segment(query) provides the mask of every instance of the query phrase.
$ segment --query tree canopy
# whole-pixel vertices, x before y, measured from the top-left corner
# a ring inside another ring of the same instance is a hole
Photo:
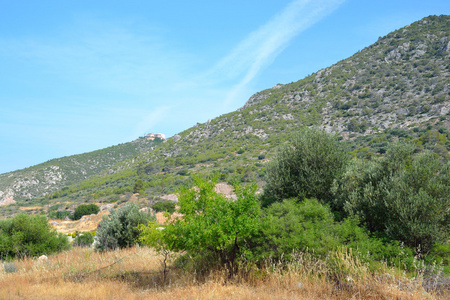
[[[338,177],[343,171],[349,157],[343,146],[338,140],[337,136],[332,135],[318,129],[311,129],[307,128],[294,136],[290,143],[282,147],[278,152],[275,158],[267,168],[266,183],[264,190],[263,205],[267,206],[274,202],[280,202],[285,199],[296,197],[300,200],[304,198],[316,198],[325,202],[331,202],[333,196],[330,190],[334,179]]]

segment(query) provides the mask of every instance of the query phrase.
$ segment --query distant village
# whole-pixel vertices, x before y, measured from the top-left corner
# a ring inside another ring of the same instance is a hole
[[[164,140],[165,139],[165,135],[161,133],[155,133],[157,134],[151,133],[145,133],[143,138],[151,140],[155,140],[153,139],[157,138]]]

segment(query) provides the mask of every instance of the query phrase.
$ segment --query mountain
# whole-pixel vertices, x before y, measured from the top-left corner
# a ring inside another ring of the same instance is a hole
[[[17,200],[23,200],[41,196],[63,188],[68,185],[74,184],[102,171],[111,172],[110,168],[120,163],[141,153],[151,151],[162,142],[160,139],[149,140],[151,139],[140,138],[134,141],[83,154],[75,155],[51,160],[35,166],[12,172],[0,174],[0,206],[14,203]]]
[[[420,149],[428,149],[435,152],[444,160],[449,159],[450,101],[450,16],[430,16],[391,33],[350,57],[296,82],[276,85],[272,88],[256,93],[240,109],[188,129],[166,140],[151,151],[142,151],[125,157],[116,164],[109,160],[88,174],[82,174],[81,170],[89,169],[88,164],[80,169],[74,162],[65,172],[59,181],[57,160],[21,171],[0,175],[0,198],[5,199],[5,191],[14,192],[14,198],[24,205],[58,202],[91,201],[117,201],[117,196],[131,191],[136,180],[140,178],[145,182],[146,196],[141,198],[151,202],[174,190],[189,179],[190,174],[216,174],[222,180],[256,181],[262,185],[264,180],[265,163],[269,161],[278,146],[288,141],[291,136],[304,126],[315,126],[341,136],[353,155],[369,159],[383,154],[389,141],[400,138],[414,141]],[[60,182],[55,185],[43,184],[39,178],[52,178],[48,172],[57,176],[51,180]],[[63,185],[67,186],[64,192],[50,193]],[[68,181],[70,172],[78,174]],[[14,206],[9,206],[10,213],[14,213]]]
[[[257,160],[259,155],[269,153],[303,126],[317,126],[329,132],[340,134],[356,152],[363,145],[372,148],[374,154],[383,152],[386,141],[395,137],[408,138],[444,156],[448,156],[448,138],[450,103],[450,16],[431,16],[389,34],[351,57],[296,82],[284,85],[280,84],[253,95],[241,109],[188,129],[173,137],[147,156],[142,158],[153,164],[164,157],[166,165],[177,167],[214,162],[213,170],[233,166],[245,166]]]

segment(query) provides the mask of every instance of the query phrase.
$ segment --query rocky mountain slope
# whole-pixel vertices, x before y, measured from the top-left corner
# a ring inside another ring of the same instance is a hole
[[[10,197],[24,200],[42,196],[55,188],[71,184],[64,193],[72,196],[52,195],[59,201],[78,199],[89,201],[121,192],[116,187],[132,186],[139,177],[146,183],[146,197],[154,199],[165,193],[169,193],[189,179],[189,174],[215,174],[223,180],[263,181],[265,165],[278,146],[286,141],[304,126],[315,126],[340,135],[355,156],[370,158],[382,154],[389,140],[402,138],[414,141],[419,147],[433,151],[445,159],[449,159],[450,100],[450,16],[430,16],[391,33],[350,57],[296,82],[277,85],[252,96],[242,108],[186,130],[168,139],[152,151],[144,151],[118,159],[95,163],[91,161],[80,167],[74,162],[62,173],[61,167],[54,161],[19,172],[0,175],[0,198],[4,201]]]
[[[237,112],[216,119],[209,123],[184,132],[181,137],[195,143],[230,133],[235,137],[251,135],[263,140],[287,126],[317,125],[328,131],[343,134],[346,138],[350,135],[366,135],[392,128],[406,128],[428,122],[437,117],[445,117],[450,111],[450,38],[450,18],[446,16],[427,18],[392,33],[347,59],[297,82],[284,85],[279,84],[269,89],[256,94]],[[448,121],[446,117],[444,127],[448,127]]]
[[[426,144],[433,138],[433,132],[442,135],[436,137],[439,141],[432,146],[430,142],[426,147],[441,146],[430,150],[446,155],[450,146],[441,140],[448,140],[450,101],[450,16],[431,16],[389,34],[351,57],[296,82],[284,85],[280,84],[252,96],[242,108],[237,111],[219,117],[204,124],[199,124],[173,137],[145,158],[148,162],[156,162],[161,157],[172,159],[175,166],[226,159],[235,156],[238,151],[252,152],[253,157],[246,157],[246,161],[277,146],[303,126],[317,126],[327,131],[341,135],[344,140],[359,140],[358,145],[364,140],[372,141],[376,137],[384,134],[402,136],[412,139],[417,138],[419,143]],[[380,136],[381,140],[390,138]],[[419,140],[424,134],[428,136]],[[375,153],[380,149],[373,148]]]
[[[150,140],[142,138],[132,142],[110,147],[103,149],[83,154],[55,159],[32,167],[3,174],[0,174],[0,206],[11,204],[18,200],[30,199],[34,197],[39,197],[64,188],[66,186],[82,181],[89,177],[102,171],[113,172],[110,168],[125,160],[143,152],[150,151],[160,144],[162,140]]]

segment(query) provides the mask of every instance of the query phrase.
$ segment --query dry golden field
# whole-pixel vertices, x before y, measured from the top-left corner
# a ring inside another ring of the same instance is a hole
[[[31,258],[0,265],[0,299],[176,299],[448,299],[447,295],[428,293],[423,289],[420,280],[407,279],[398,271],[385,269],[384,275],[374,275],[350,258],[342,254],[336,254],[337,259],[348,274],[345,278],[330,280],[329,271],[324,263],[299,255],[297,261],[283,270],[275,265],[269,266],[270,271],[262,271],[238,275],[235,279],[228,280],[223,272],[217,271],[201,276],[174,269],[170,270],[164,283],[162,276],[162,258],[151,249],[135,247],[130,249],[99,253],[87,248],[75,248],[69,251],[50,256],[47,261]]]

